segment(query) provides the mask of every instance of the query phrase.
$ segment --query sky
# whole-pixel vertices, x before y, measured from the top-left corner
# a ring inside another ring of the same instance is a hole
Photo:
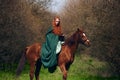
[[[67,0],[53,0],[50,7],[49,6],[49,10],[53,12],[57,12],[57,13],[63,9],[64,5],[65,5]]]

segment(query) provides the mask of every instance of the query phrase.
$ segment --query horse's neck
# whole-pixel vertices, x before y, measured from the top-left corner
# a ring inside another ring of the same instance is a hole
[[[74,33],[67,41],[67,42],[66,46],[67,44],[70,49],[72,54],[75,52],[78,47],[78,38],[77,33]]]

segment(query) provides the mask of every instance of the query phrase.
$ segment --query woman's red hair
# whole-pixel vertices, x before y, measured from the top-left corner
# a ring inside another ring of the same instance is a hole
[[[58,17],[59,21],[61,19],[57,16],[55,17],[54,18],[52,22],[53,29],[53,33],[57,35],[62,35],[62,32],[60,24],[59,26],[56,26],[55,21]]]

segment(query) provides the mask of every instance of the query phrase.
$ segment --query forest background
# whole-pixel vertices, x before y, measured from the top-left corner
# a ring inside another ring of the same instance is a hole
[[[82,28],[85,32],[91,42],[91,46],[90,48],[86,48],[86,47],[80,45],[79,49],[77,51],[76,55],[81,55],[81,51],[84,54],[88,55],[97,59],[98,60],[103,62],[107,64],[109,66],[105,69],[108,69],[105,75],[108,76],[120,76],[120,46],[120,0],[70,0],[66,1],[65,5],[61,5],[64,7],[60,10],[55,11],[53,10],[52,12],[52,8],[50,9],[48,8],[52,5],[56,6],[56,5],[60,3],[51,4],[55,0],[0,0],[0,70],[4,72],[5,71],[7,71],[14,72],[16,68],[22,54],[26,46],[28,46],[36,42],[43,43],[45,40],[45,33],[46,33],[49,26],[51,26],[52,20],[54,16],[60,16],[61,20],[61,24],[63,29],[63,33],[64,33],[66,38],[70,36],[77,28]]]

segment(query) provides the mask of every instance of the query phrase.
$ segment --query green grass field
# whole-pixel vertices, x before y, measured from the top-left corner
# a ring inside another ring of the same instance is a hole
[[[69,71],[68,72],[68,79],[66,80],[120,80],[118,77],[114,77],[112,76],[111,78],[111,73],[107,64],[107,63],[99,61],[98,59],[94,58],[91,57],[85,54],[81,54],[83,55],[79,55],[75,56],[75,60],[74,62],[71,66]],[[22,73],[19,78],[15,78],[15,73],[13,72],[9,72],[5,71],[7,72],[0,71],[0,80],[29,80],[29,67],[30,66],[26,65]],[[44,69],[43,66],[40,73],[40,80],[62,80],[62,74],[59,68],[57,68],[57,69],[54,73],[50,73],[46,70],[48,69]]]

